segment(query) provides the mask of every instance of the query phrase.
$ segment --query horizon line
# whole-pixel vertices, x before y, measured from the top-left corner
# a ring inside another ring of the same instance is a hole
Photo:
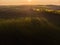
[[[60,3],[59,5],[57,4],[32,4],[35,5],[55,5],[60,6]],[[0,3],[0,6],[10,6],[7,4],[8,5],[4,4],[1,5]],[[12,5],[13,6],[16,4]],[[18,6],[20,5],[15,5]],[[22,5],[24,5],[23,3]]]

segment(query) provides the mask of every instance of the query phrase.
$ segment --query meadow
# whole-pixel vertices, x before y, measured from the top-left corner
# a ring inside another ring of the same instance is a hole
[[[58,10],[53,10],[43,9],[43,11],[40,11],[40,9],[30,9],[26,11],[27,10],[21,11],[19,10],[20,11],[15,11],[17,10],[18,10],[18,8],[15,10],[14,10],[15,6],[14,8],[13,6],[13,11],[10,7],[9,10],[5,11],[2,9],[2,12],[0,8],[0,16],[1,17],[0,20],[0,37],[1,45],[6,45],[4,44],[9,45],[16,45],[14,44],[19,45],[46,45],[44,44],[49,45],[59,45],[60,41],[60,20],[59,22],[60,18],[60,11]],[[5,15],[6,16],[1,16],[4,15]],[[4,14],[3,13],[4,11]]]

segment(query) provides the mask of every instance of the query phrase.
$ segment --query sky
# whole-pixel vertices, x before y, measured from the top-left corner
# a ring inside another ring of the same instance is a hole
[[[0,0],[0,5],[60,5],[60,0]]]

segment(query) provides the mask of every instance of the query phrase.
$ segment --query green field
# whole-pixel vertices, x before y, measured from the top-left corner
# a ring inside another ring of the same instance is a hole
[[[15,38],[16,38],[15,41],[17,41],[17,44],[21,44],[22,45],[25,44],[25,45],[41,44],[44,43],[43,45],[46,44],[48,45],[50,44],[53,45],[53,44],[59,44],[59,39],[60,39],[60,28],[57,26],[51,23],[49,21],[42,17],[20,17],[20,18],[16,18],[16,19],[2,19],[2,20],[0,20],[0,33],[1,33],[1,35],[5,35],[5,36],[3,36],[4,38],[1,39],[7,39],[9,41],[10,38],[10,41]],[[9,44],[10,42],[6,43]],[[11,35],[12,37],[10,37]],[[12,44],[13,42],[11,42]],[[6,36],[8,36],[6,37]],[[2,36],[1,37],[2,37]],[[17,40],[16,39],[17,39]],[[17,41],[18,40],[18,41]]]
[[[49,45],[59,45],[60,43],[60,10],[55,10],[49,9],[45,7],[46,8],[39,6],[9,6],[11,7],[7,6],[0,6],[0,40],[2,45],[16,45],[14,44],[21,45],[46,45],[44,44]]]

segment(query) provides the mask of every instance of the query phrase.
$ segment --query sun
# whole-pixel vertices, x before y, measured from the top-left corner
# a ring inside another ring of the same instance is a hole
[[[33,0],[28,0],[26,1],[31,2]]]

